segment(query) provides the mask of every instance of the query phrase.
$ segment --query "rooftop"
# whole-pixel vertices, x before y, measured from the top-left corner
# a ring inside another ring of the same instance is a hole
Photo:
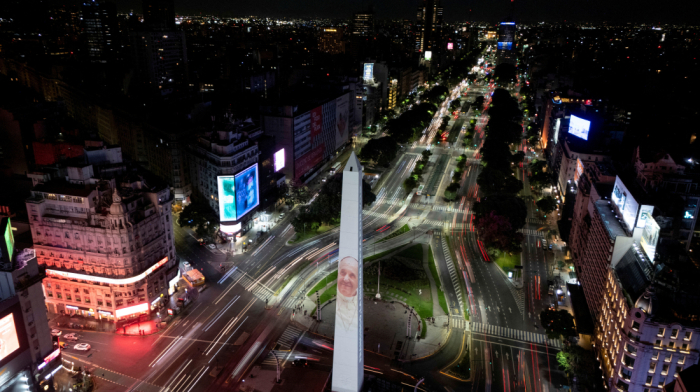
[[[609,237],[613,241],[619,236],[628,236],[626,231],[621,224],[620,219],[615,216],[615,212],[612,205],[612,202],[607,200],[602,199],[595,202],[595,207],[599,214],[608,232]]]

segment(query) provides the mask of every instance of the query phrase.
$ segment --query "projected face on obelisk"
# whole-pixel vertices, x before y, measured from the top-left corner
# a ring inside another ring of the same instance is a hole
[[[357,325],[357,313],[358,294],[357,296],[359,269],[359,262],[354,258],[349,256],[344,258],[339,262],[338,273],[338,284],[337,288],[338,302],[336,310],[340,318],[342,325],[346,329]]]

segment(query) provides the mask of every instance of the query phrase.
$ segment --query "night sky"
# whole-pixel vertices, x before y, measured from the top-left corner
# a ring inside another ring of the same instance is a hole
[[[645,22],[650,23],[682,22],[697,23],[697,4],[690,0],[667,0],[662,2],[646,0],[517,0],[512,4],[507,0],[443,0],[446,21],[482,20],[495,22],[513,14],[516,20],[527,22],[540,21],[586,21]],[[242,16],[249,15],[279,17],[309,17],[348,18],[354,13],[373,3],[379,18],[415,19],[415,10],[419,0],[339,0],[335,1],[323,0],[175,0],[177,14],[214,14],[222,16]],[[116,0],[120,11],[128,11],[131,7],[136,13],[141,13],[141,0]]]

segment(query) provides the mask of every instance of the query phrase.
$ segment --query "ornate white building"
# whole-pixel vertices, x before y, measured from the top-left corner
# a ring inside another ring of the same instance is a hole
[[[171,213],[172,196],[167,185],[152,186],[140,175],[121,166],[102,171],[100,179],[94,178],[92,165],[80,167],[68,167],[66,179],[37,183],[26,203],[38,263],[47,269],[43,285],[48,312],[59,314],[76,314],[115,321],[137,317],[148,312],[168,297],[169,291],[178,280]]]

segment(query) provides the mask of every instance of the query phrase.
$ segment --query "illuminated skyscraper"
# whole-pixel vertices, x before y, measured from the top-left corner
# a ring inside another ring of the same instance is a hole
[[[149,30],[154,31],[175,31],[175,23],[174,0],[143,0],[143,13],[144,23]]]
[[[515,22],[511,21],[505,21],[500,23],[498,34],[497,51],[497,63],[507,63],[514,64],[516,63],[515,52],[516,26]]]
[[[373,34],[374,30],[374,12],[371,6],[367,11],[365,11],[354,14],[353,18],[352,33],[355,36],[368,36]]]
[[[441,0],[422,0],[417,10],[416,31],[416,51],[423,53],[430,51],[434,52],[438,50],[441,37],[443,20],[443,9],[441,4]]]
[[[115,40],[118,29],[115,4],[111,3],[98,3],[93,1],[82,4],[82,20],[89,58],[93,62],[107,62],[114,54],[117,49]]]

